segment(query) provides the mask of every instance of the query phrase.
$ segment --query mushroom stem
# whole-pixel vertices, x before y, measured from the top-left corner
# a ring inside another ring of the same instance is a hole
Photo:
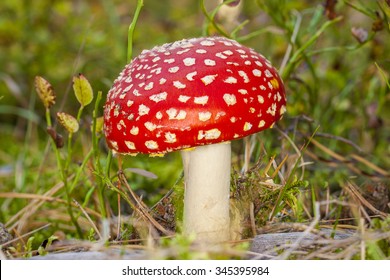
[[[230,224],[229,207],[230,185],[231,151],[231,146],[230,142],[226,142],[217,144],[201,146],[191,150],[183,150],[182,155],[184,170],[185,184],[184,207],[184,216],[183,220],[184,226],[184,233],[188,235],[191,234],[196,234],[196,240],[205,243],[216,243],[229,240],[230,236]]]

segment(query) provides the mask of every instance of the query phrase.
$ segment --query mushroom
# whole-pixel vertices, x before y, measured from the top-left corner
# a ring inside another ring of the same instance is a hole
[[[184,168],[185,186],[183,229],[185,234],[195,234],[197,240],[207,243],[214,243],[229,240],[230,236],[229,198],[230,190],[231,140],[242,138],[273,126],[281,117],[286,110],[286,100],[284,87],[281,79],[276,70],[267,59],[253,50],[233,40],[221,37],[203,37],[183,40],[163,45],[144,51],[124,68],[108,93],[104,111],[104,128],[107,144],[116,153],[135,155],[139,153],[154,155],[160,155],[181,149]]]

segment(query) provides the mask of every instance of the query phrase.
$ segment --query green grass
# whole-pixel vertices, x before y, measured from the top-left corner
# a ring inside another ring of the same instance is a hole
[[[72,239],[96,241],[105,238],[109,247],[119,242],[125,246],[153,247],[158,258],[243,258],[248,247],[246,241],[259,232],[272,231],[282,226],[291,230],[299,225],[303,227],[350,229],[362,234],[363,240],[343,244],[336,248],[330,242],[322,252],[308,249],[310,258],[388,259],[390,238],[389,206],[390,154],[390,85],[390,44],[390,8],[386,1],[339,1],[335,7],[324,8],[323,1],[298,1],[268,0],[244,1],[240,17],[232,23],[217,15],[221,7],[205,1],[168,1],[163,5],[156,1],[137,1],[144,4],[141,10],[136,1],[88,1],[77,6],[71,1],[57,1],[53,7],[50,1],[29,2],[26,7],[23,1],[5,0],[0,10],[4,15],[0,21],[0,107],[0,220],[16,238],[6,252],[9,257],[27,257],[47,251],[41,244],[45,241]],[[129,57],[138,55],[142,49],[184,38],[217,34],[233,38],[265,55],[280,71],[286,86],[288,102],[287,114],[274,129],[263,132],[251,138],[251,151],[245,158],[245,142],[241,140],[233,142],[232,211],[238,242],[219,252],[196,251],[191,241],[180,234],[172,238],[175,230],[180,232],[183,189],[181,160],[177,152],[161,158],[142,156],[121,158],[124,175],[118,174],[118,159],[107,149],[101,129],[102,108],[107,91]],[[34,82],[35,76],[42,76],[50,83],[56,96],[56,103],[45,107],[36,93]],[[56,116],[59,111],[73,116],[79,127],[77,131],[61,126]],[[357,27],[366,38],[355,39]],[[78,73],[83,73],[87,80],[80,83]],[[248,169],[243,173],[242,168],[249,159]],[[302,258],[299,253],[288,258]],[[52,127],[50,137],[46,127]],[[125,35],[130,34],[127,46]],[[156,239],[151,246],[150,236]],[[24,19],[14,22],[15,17]],[[75,80],[78,87],[72,88]]]

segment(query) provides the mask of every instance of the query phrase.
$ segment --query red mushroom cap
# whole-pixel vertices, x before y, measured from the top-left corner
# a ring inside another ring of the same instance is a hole
[[[132,154],[140,153],[157,154],[241,138],[268,128],[281,118],[286,109],[286,101],[283,83],[275,68],[263,56],[233,40],[220,37],[208,37],[183,40],[157,47],[143,52],[125,67],[108,93],[104,111],[104,129],[107,142],[110,148],[119,153]]]

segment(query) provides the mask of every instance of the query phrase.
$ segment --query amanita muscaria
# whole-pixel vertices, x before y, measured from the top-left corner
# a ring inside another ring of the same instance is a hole
[[[122,70],[108,94],[104,112],[104,130],[108,146],[116,153],[136,155],[138,153],[160,155],[181,149],[183,159],[185,182],[184,215],[183,221],[185,234],[195,233],[197,240],[214,243],[228,240],[230,236],[229,199],[230,188],[231,140],[242,138],[273,126],[282,116],[286,109],[286,100],[283,82],[275,69],[266,58],[249,48],[244,46],[233,40],[221,37],[207,37],[182,40],[144,51]]]

